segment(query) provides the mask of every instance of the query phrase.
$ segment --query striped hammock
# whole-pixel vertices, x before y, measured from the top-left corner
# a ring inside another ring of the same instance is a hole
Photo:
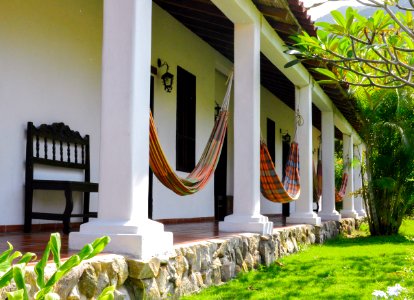
[[[313,200],[314,202],[318,202],[322,194],[322,163],[320,158],[318,158],[318,162],[317,167],[316,169],[314,164],[313,167]]]
[[[343,173],[342,180],[341,188],[340,188],[339,192],[335,191],[335,202],[342,202],[344,197],[345,197],[346,193],[346,189],[348,181],[348,175],[347,173]]]
[[[320,158],[318,160],[317,171],[315,170],[315,166],[313,166],[313,196],[314,202],[317,202],[322,194],[322,162]],[[335,202],[341,202],[345,196],[346,194],[346,189],[348,181],[348,174],[344,172],[342,177],[342,181],[340,190],[338,192],[335,188]]]
[[[205,187],[212,176],[218,163],[227,129],[228,109],[231,91],[232,81],[232,74],[229,79],[226,93],[219,113],[209,139],[206,145],[203,153],[195,168],[185,179],[178,176],[168,162],[160,144],[154,120],[152,114],[150,114],[150,166],[153,172],[161,183],[178,195],[183,196],[193,194],[199,191]]]
[[[270,201],[278,203],[287,203],[298,199],[300,194],[299,158],[298,144],[295,142],[291,143],[291,146],[288,160],[285,171],[286,175],[283,184],[276,173],[274,164],[272,160],[265,142],[261,142],[260,149],[260,173],[261,191],[264,197]]]
[[[314,202],[317,202],[319,198],[322,194],[322,163],[320,159],[318,159],[318,162],[317,171],[315,171],[315,167],[313,165],[313,196]],[[342,201],[346,194],[346,189],[348,181],[348,174],[344,172],[342,177],[342,181],[340,190],[338,192],[335,188],[335,202],[340,202]]]

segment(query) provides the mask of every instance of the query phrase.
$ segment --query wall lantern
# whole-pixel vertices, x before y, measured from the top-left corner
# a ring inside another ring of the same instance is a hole
[[[166,92],[170,93],[172,91],[173,81],[174,75],[168,72],[169,68],[169,66],[167,62],[166,61],[162,62],[161,59],[158,59],[157,62],[158,68],[165,66],[166,66],[166,71],[161,77],[161,78],[163,81],[164,88]]]
[[[288,143],[292,142],[291,141],[291,137],[288,133],[287,131],[286,134],[282,135],[282,138],[283,142]]]

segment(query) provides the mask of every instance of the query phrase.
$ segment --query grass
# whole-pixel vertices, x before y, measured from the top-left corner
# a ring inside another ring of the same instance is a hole
[[[196,295],[189,296],[182,299],[372,299],[372,291],[377,290],[383,290],[398,283],[405,287],[412,299],[414,292],[414,220],[404,220],[399,235],[384,237],[370,237],[366,227],[349,237],[341,237],[327,242],[323,245],[312,245],[300,253],[280,259],[276,264],[246,273],[241,274],[235,279],[224,285],[209,288]]]

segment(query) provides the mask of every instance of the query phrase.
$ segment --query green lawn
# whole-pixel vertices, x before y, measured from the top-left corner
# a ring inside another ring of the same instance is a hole
[[[242,274],[230,282],[224,285],[207,289],[198,294],[182,299],[340,299],[372,299],[372,291],[377,290],[383,290],[398,283],[406,288],[410,296],[406,299],[414,299],[414,220],[406,220],[400,230],[400,235],[385,237],[369,237],[366,229],[356,233],[354,237],[347,238],[341,237],[327,242],[323,245],[312,245],[300,253],[283,258],[268,268],[257,270]]]

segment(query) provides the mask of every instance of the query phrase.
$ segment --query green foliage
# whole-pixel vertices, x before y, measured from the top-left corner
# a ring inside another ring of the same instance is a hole
[[[323,245],[312,245],[300,253],[282,258],[276,263],[259,271],[255,270],[247,273],[240,273],[237,278],[224,285],[216,287],[211,287],[197,294],[182,299],[323,299],[372,299],[372,291],[377,290],[385,290],[387,286],[391,286],[397,283],[408,289],[409,296],[406,298],[411,300],[414,295],[414,278],[413,274],[414,250],[414,220],[406,220],[401,227],[402,235],[384,236],[377,237],[367,236],[366,231],[358,232],[351,238],[342,237],[328,241]]]
[[[414,39],[412,7],[399,7],[399,1],[388,1],[365,0],[365,4],[378,8],[373,15],[367,18],[359,14],[358,10],[349,7],[344,15],[337,11],[331,12],[334,23],[319,22],[314,25],[318,26],[317,36],[310,36],[305,32],[294,37],[295,45],[289,47],[286,53],[296,55],[298,58],[284,67],[290,67],[300,61],[307,60],[317,60],[322,63],[321,67],[313,70],[325,76],[327,80],[322,80],[320,84],[330,84],[334,81],[351,84],[355,86],[391,88],[407,86],[414,87],[412,76],[414,60]],[[393,6],[398,7],[398,11],[389,8]],[[414,6],[414,2],[410,4]]]
[[[59,295],[53,292],[54,287],[62,277],[84,260],[89,259],[100,253],[110,241],[110,237],[106,236],[97,239],[91,244],[85,245],[78,253],[73,255],[62,264],[60,255],[61,247],[61,241],[59,233],[53,233],[45,249],[41,258],[34,268],[36,276],[36,282],[39,289],[35,296],[35,300],[56,300],[60,299]],[[35,259],[36,256],[32,253],[26,253],[15,265],[12,261],[21,256],[19,251],[13,252],[13,247],[9,242],[9,249],[0,254],[0,288],[7,286],[13,281],[16,285],[17,290],[12,292],[7,293],[8,300],[28,300],[29,298],[24,275],[27,263]],[[45,279],[45,271],[50,255],[52,255],[53,261],[57,269],[48,280]],[[114,293],[115,287],[107,287],[97,299],[106,300],[114,299]]]
[[[19,290],[12,292],[7,292],[7,299],[10,300],[19,300],[24,299],[24,290],[22,289],[20,290]]]
[[[340,140],[336,140],[335,143],[335,151],[334,155],[335,165],[335,188],[339,191],[340,188],[342,183],[342,177],[344,169],[343,156],[343,142]]]
[[[17,299],[16,297],[22,293],[23,296],[27,296],[27,292],[25,286],[21,284],[22,280],[24,277],[24,268],[26,264],[36,258],[35,254],[29,252],[22,256],[21,252],[17,251],[13,252],[13,247],[9,242],[8,244],[9,248],[0,254],[0,288],[9,285],[14,278],[15,283],[18,288],[22,289],[22,292],[16,293],[11,295],[12,299]],[[21,257],[17,264],[13,266],[13,261]]]
[[[114,298],[114,296],[115,286],[108,286],[103,290],[101,294],[97,299],[98,300],[113,300]]]
[[[341,187],[342,183],[342,178],[344,170],[343,155],[343,142],[339,140],[335,140],[335,151],[334,155],[335,165],[335,187],[336,191],[339,191]],[[335,202],[335,208],[338,212],[339,211],[343,208],[343,202]]]
[[[396,90],[357,89],[354,95],[357,100],[357,110],[363,124],[360,134],[365,142],[367,148],[366,163],[366,171],[369,179],[364,183],[365,189],[364,197],[367,204],[372,234],[393,234],[397,232],[403,218],[409,208],[413,204],[414,182],[411,180],[414,176],[414,89],[408,88]]]
[[[39,289],[35,297],[36,300],[44,299],[53,289],[53,288],[60,279],[72,269],[78,265],[84,260],[91,258],[103,250],[110,240],[111,239],[107,236],[96,239],[92,244],[85,245],[77,254],[73,255],[62,264],[60,261],[60,235],[57,233],[51,235],[51,237],[42,258],[35,267],[36,274],[38,275],[37,282]],[[45,281],[44,274],[44,270],[46,266],[47,260],[49,257],[51,251],[56,267],[56,271],[46,283]]]

